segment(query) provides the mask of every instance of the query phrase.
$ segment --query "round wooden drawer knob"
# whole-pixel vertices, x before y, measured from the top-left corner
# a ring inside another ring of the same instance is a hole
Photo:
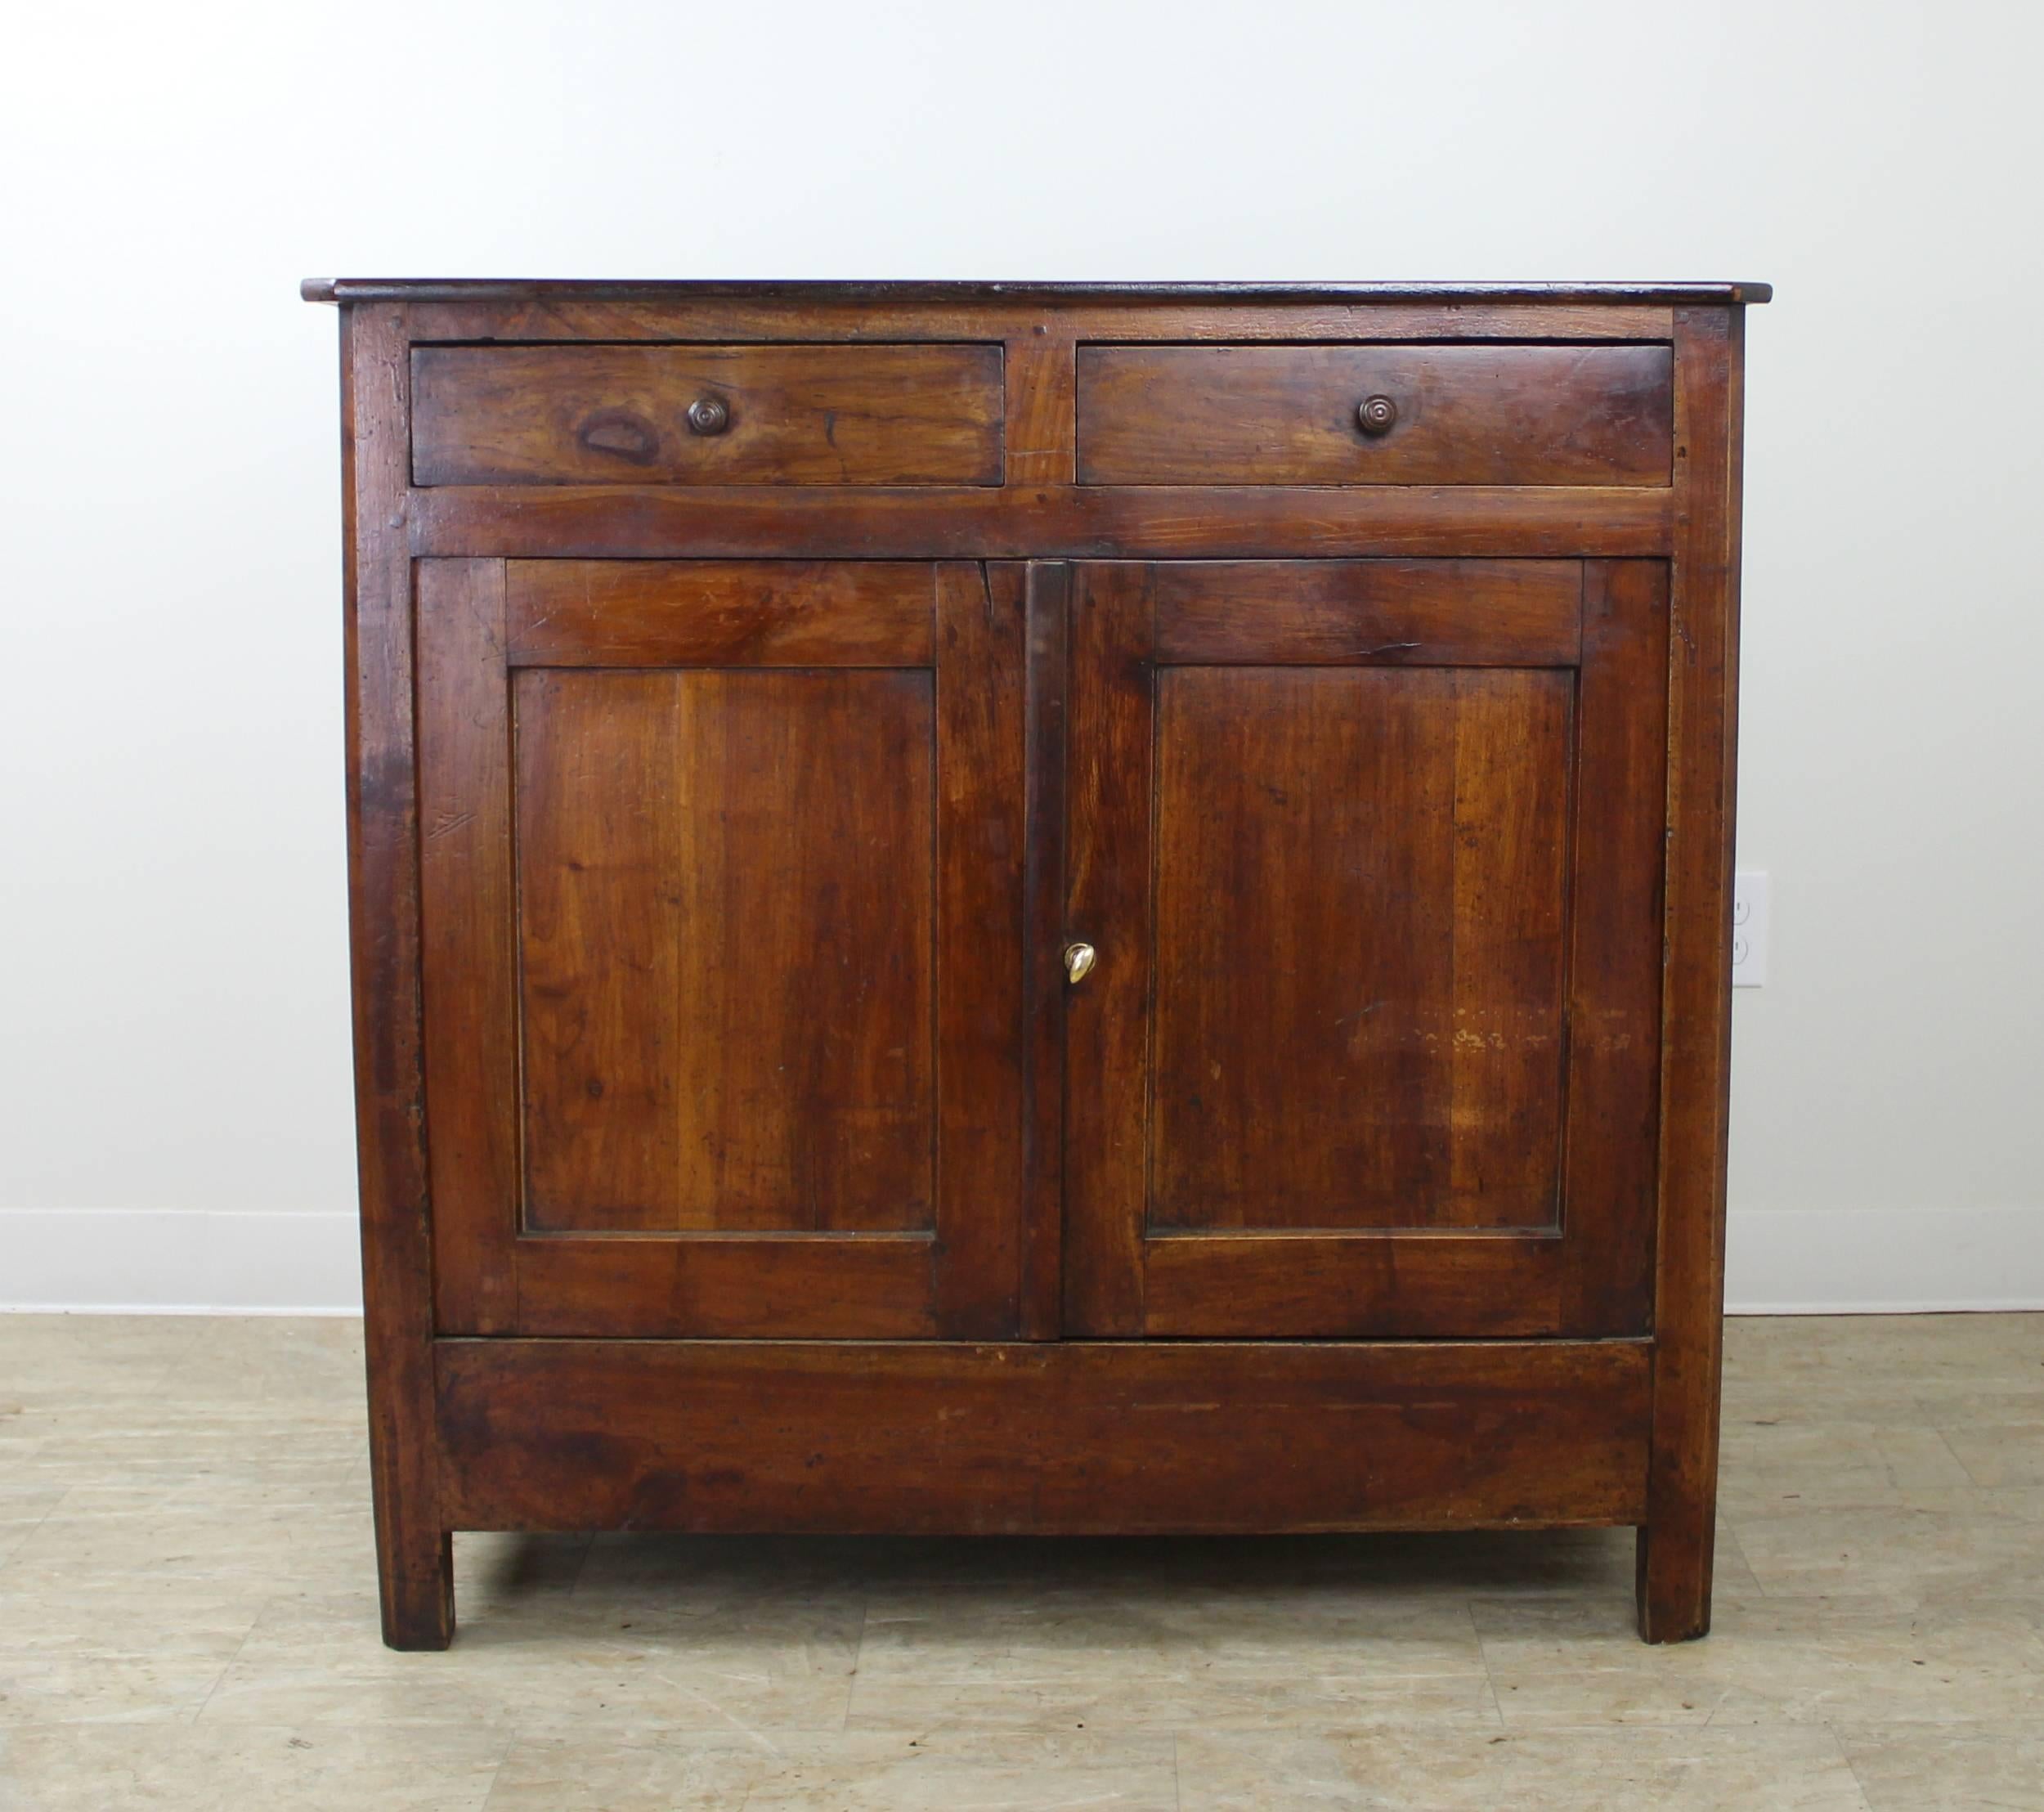
[[[1368,397],[1357,406],[1356,414],[1359,428],[1365,436],[1374,437],[1387,433],[1396,422],[1398,412],[1395,401],[1389,397],[1379,394]]]
[[[712,436],[722,433],[729,424],[730,415],[728,404],[719,397],[710,395],[698,398],[690,405],[686,413],[687,423],[691,431],[698,435]]]

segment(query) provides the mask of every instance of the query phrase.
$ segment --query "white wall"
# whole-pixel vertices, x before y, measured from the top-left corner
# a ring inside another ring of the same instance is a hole
[[[1738,998],[1731,1296],[1745,1304],[2043,1302],[2044,766],[2034,702],[2044,664],[2044,592],[2035,545],[2044,442],[2039,10],[2027,4],[1595,4],[958,5],[279,4],[36,7],[12,25],[0,86],[5,435],[0,438],[0,1301],[342,1305],[355,1294],[344,961],[334,316],[294,300],[302,275],[845,276],[1174,278],[1768,278],[1781,299],[1751,317],[1742,859],[1774,877],[1771,985]]]

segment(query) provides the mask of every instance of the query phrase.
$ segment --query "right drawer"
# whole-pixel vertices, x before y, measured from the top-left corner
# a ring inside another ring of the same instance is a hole
[[[1673,357],[1666,345],[1374,344],[1083,345],[1078,349],[1076,442],[1078,482],[1095,485],[1313,485],[1427,484],[1665,486],[1671,482]]]

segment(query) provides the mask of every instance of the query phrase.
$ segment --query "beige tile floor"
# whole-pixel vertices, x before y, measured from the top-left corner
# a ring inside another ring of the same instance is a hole
[[[1649,1650],[1632,1636],[1629,1532],[1217,1542],[970,1543],[458,1537],[462,1635],[448,1655],[394,1656],[377,1639],[356,1324],[347,1321],[0,1316],[0,1807],[549,1812],[905,1812],[1070,1808],[1192,1812],[1334,1808],[2044,1809],[2044,1316],[1744,1321],[1730,1327],[1717,1632],[1704,1644]]]

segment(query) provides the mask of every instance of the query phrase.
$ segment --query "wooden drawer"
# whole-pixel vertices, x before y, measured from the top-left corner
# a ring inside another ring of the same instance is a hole
[[[565,345],[418,347],[412,354],[414,483],[422,486],[484,483],[674,483],[698,485],[994,485],[1002,478],[1002,350],[993,344],[855,345]]]
[[[1642,345],[1083,345],[1078,349],[1077,448],[1079,482],[1089,484],[1427,484],[1665,486],[1671,482],[1672,357],[1667,346]]]

